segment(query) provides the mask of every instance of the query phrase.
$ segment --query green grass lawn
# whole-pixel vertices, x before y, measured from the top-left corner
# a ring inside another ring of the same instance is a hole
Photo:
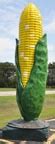
[[[14,96],[9,96],[11,97],[7,96],[1,96],[0,99],[0,128],[5,126],[7,123],[8,122],[11,120],[17,119],[21,118],[21,117],[16,101],[16,97]],[[45,96],[45,100],[42,112],[40,116],[41,119],[46,119],[55,118],[55,94],[53,95],[47,95]]]
[[[0,91],[15,91],[17,89],[13,88],[0,88]]]
[[[17,89],[15,88],[0,88],[0,91],[15,91]],[[55,90],[55,88],[51,88],[50,87],[46,88],[46,90]]]
[[[55,90],[55,88],[51,87],[47,87],[49,88],[46,88],[46,90],[50,90],[51,91]]]
[[[55,118],[55,94],[48,94],[50,95],[46,95],[45,98],[44,104],[43,107],[41,115],[40,113],[40,118],[44,119],[48,119]]]

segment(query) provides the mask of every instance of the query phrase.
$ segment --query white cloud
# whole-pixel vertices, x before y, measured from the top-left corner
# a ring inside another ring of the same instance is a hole
[[[48,47],[48,51],[50,52],[51,51],[55,52],[55,46],[53,44],[49,44]]]
[[[14,10],[10,11],[9,9],[0,9],[0,21],[5,22],[10,22],[8,21],[13,22],[14,21],[15,23],[16,13],[12,11]]]
[[[54,62],[55,60],[55,46],[53,44],[49,44],[48,47],[48,62]]]
[[[45,31],[49,33],[55,33],[55,16],[45,27]]]
[[[29,0],[28,1],[18,0],[14,1],[16,0],[4,0],[2,1],[0,0],[0,61],[10,61],[14,62],[15,46],[15,39],[16,37],[19,38],[19,33],[18,35],[19,31],[18,33],[19,29],[19,21],[20,15],[23,9],[29,1]],[[48,36],[48,41],[49,43],[51,42],[49,36],[50,38],[52,33],[55,33],[55,16],[53,11],[53,13],[51,12],[53,14],[49,14],[47,17],[47,21],[46,19],[47,22],[45,26],[45,31],[49,34],[51,34],[49,35]],[[53,44],[49,44],[48,48],[48,53],[49,61],[53,61],[55,58],[55,48]]]
[[[3,51],[5,51],[5,49],[10,49],[11,51],[11,47],[13,50],[15,46],[15,42],[8,38],[0,38],[0,52]]]
[[[15,41],[8,38],[0,38],[0,59],[1,63],[3,61],[9,61],[14,63],[14,60],[15,56],[14,58],[15,52]]]
[[[20,7],[16,7],[18,8],[14,7],[14,1],[12,6],[12,4],[10,4],[8,5],[3,8],[3,6],[1,7],[0,5],[0,37],[6,37],[16,39],[14,38],[19,37],[18,34],[19,28],[18,27],[19,23],[19,19],[21,10]],[[10,1],[9,0],[7,4],[6,0],[4,0],[4,4],[6,2],[7,5],[9,2],[12,2]],[[2,2],[1,1],[1,3],[2,3]]]

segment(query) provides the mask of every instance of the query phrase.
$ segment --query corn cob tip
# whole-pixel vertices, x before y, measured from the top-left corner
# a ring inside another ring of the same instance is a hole
[[[21,72],[22,82],[24,87],[25,87],[28,80],[29,79],[31,70],[34,62],[34,58],[35,46],[38,41],[39,41],[42,36],[42,18],[41,14],[39,10],[34,4],[30,3],[24,8],[24,9],[22,13],[20,18],[19,31],[19,39],[20,43],[19,48],[19,60]]]

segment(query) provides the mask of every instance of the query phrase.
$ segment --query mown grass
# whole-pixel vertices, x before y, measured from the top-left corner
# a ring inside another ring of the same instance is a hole
[[[15,91],[17,89],[15,88],[0,88],[0,91]],[[51,88],[50,87],[46,88],[46,90],[55,90],[55,88]]]
[[[16,102],[16,97],[14,96],[1,96],[0,99],[0,127],[2,127],[8,122],[11,120],[20,118],[21,116],[18,108]]]
[[[4,127],[10,120],[17,119],[21,118],[21,115],[18,108],[16,101],[16,97],[14,96],[1,96],[0,99],[0,127]],[[41,119],[46,119],[55,118],[55,94],[51,94],[53,95],[46,95],[45,98],[44,104],[42,112],[40,116]]]
[[[48,94],[50,95],[46,95],[45,98],[43,107],[42,111],[40,115],[40,118],[44,119],[48,119],[55,118],[55,94]]]
[[[17,89],[13,88],[0,88],[0,91],[15,91]]]

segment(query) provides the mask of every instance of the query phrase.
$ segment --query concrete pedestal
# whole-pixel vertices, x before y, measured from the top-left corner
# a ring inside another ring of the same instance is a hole
[[[36,120],[27,122],[23,120],[15,120],[10,122],[9,122],[6,127],[2,129],[1,136],[2,139],[5,139],[11,141],[17,141],[15,142],[20,141],[31,141],[42,142],[47,141],[48,135],[48,123],[44,122],[46,121]]]

